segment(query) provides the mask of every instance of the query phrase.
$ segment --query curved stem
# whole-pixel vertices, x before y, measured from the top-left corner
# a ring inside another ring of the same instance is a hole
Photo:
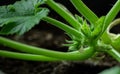
[[[61,16],[69,23],[71,24],[69,25],[72,25],[75,29],[79,30],[80,28],[80,23],[68,12],[58,4],[52,0],[48,0],[46,1],[47,5],[48,5]]]
[[[110,32],[110,29],[115,26],[120,24],[120,18],[115,19],[113,22],[111,22],[107,29],[107,32]]]
[[[32,46],[17,42],[10,40],[6,38],[0,37],[0,44],[2,44],[15,49],[18,50],[25,52],[31,53],[35,54],[42,55],[55,58],[67,60],[83,60],[87,59],[93,55],[95,51],[93,47],[85,48],[87,49],[83,50],[84,51],[80,53],[79,51],[69,52],[61,52],[49,50],[42,48],[40,48]]]
[[[115,20],[108,26],[107,30],[103,33],[103,34],[101,38],[104,43],[109,44],[112,46],[113,46],[113,48],[119,52],[120,52],[120,46],[118,45],[120,42],[120,34],[111,33],[110,30],[111,28],[115,26],[120,24],[120,18],[119,18]]]
[[[80,39],[82,35],[83,37],[82,33],[79,32],[73,28],[57,20],[50,17],[44,17],[42,20],[46,21],[55,26],[63,30],[69,34],[75,35],[74,36],[79,38]]]
[[[11,58],[24,60],[37,61],[59,61],[63,59],[61,59],[53,58],[41,55],[30,54],[24,53],[10,52],[11,51],[0,50],[0,56]]]

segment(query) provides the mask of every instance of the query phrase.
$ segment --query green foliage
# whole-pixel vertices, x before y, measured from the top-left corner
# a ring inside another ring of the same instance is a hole
[[[26,52],[24,53],[20,53],[2,50],[0,50],[0,56],[3,56],[12,58],[16,58],[26,60],[40,61],[50,61],[69,60],[85,60],[91,57],[97,52],[106,52],[118,61],[120,62],[120,52],[116,51],[116,50],[120,48],[117,44],[120,44],[120,37],[114,39],[113,40],[107,31],[107,27],[108,29],[110,24],[119,12],[120,10],[120,0],[118,0],[108,13],[106,16],[99,17],[86,6],[82,1],[83,0],[70,0],[73,5],[79,12],[79,13],[83,15],[84,17],[82,18],[78,15],[77,14],[73,15],[66,7],[61,4],[56,2],[53,0],[20,0],[22,1],[18,1],[12,5],[2,6],[0,6],[0,34],[3,35],[16,34],[21,35],[28,31],[42,20],[47,22],[59,28],[65,32],[71,39],[72,40],[67,40],[68,44],[63,44],[66,46],[68,46],[68,51],[70,52],[62,52],[49,50],[32,46],[13,41],[3,37],[0,37],[0,44],[2,44],[15,49],[19,51]],[[47,5],[60,15],[61,17],[69,23],[69,25],[66,24],[53,18],[48,16],[48,12],[49,12],[48,8],[39,6],[43,4],[45,4]],[[37,59],[40,58],[42,59]]]
[[[107,69],[98,74],[120,74],[120,67],[116,66],[117,67],[113,67],[109,69]]]
[[[13,4],[14,5],[2,6],[0,8],[0,27],[2,27],[1,32],[0,30],[0,34],[4,34],[4,35],[8,34],[12,34],[16,33],[20,35],[25,33],[27,31],[31,29],[34,25],[38,24],[40,20],[48,14],[48,9],[44,8],[40,8],[39,5],[40,7],[41,3],[42,5],[44,0],[21,0],[23,1],[19,1]]]

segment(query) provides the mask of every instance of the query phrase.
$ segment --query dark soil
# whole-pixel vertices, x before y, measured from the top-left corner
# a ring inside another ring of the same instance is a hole
[[[51,62],[44,62],[28,61],[13,59],[2,57],[0,57],[0,74],[1,74],[2,71],[5,74],[97,74],[103,70],[116,65],[120,65],[120,63],[117,62],[109,56],[103,53],[104,54],[98,55],[98,58],[89,59],[85,61],[69,61]],[[33,28],[33,29],[21,36],[7,36],[11,39],[27,44],[39,47],[46,48],[57,51],[63,51],[63,52],[67,51],[67,47],[63,47],[62,44],[66,43],[65,40],[65,39],[69,39],[68,38],[65,33],[61,30],[51,25],[44,22],[41,22],[41,23]],[[96,13],[100,16],[103,15],[105,15],[112,6],[112,4],[116,1],[110,0],[107,1],[109,2],[101,2],[101,0],[97,0],[94,2],[87,0],[85,0],[85,3]],[[67,6],[70,10],[73,13],[77,12],[71,8],[69,7],[72,7],[70,3],[68,1],[70,0],[61,1],[63,0],[57,0],[55,1],[61,2]],[[62,19],[57,16],[53,16],[55,15],[55,12],[53,12],[49,15],[51,16],[62,21],[64,21],[65,20],[60,20]],[[6,5],[7,4],[9,4],[9,1],[11,1],[13,4],[13,0],[6,0],[2,0],[3,2],[0,3],[4,4],[4,1],[7,1]],[[13,50],[14,52],[14,49],[6,48],[8,47],[1,46],[0,48],[9,50]],[[96,5],[99,6],[99,7],[94,6]],[[106,3],[106,5],[104,4],[103,3]],[[96,3],[100,4],[98,5]],[[100,6],[101,4],[103,5],[101,6]],[[105,56],[107,58],[104,58]],[[101,58],[102,56],[103,58]],[[91,5],[92,4],[94,5]]]
[[[0,65],[1,63],[0,67],[1,71],[5,73],[6,74],[96,74],[103,70],[110,67],[107,66],[102,66],[90,64],[87,64],[79,62],[65,62],[67,61],[59,62],[40,62],[24,61],[20,60],[10,59],[1,58],[2,62],[1,60]]]

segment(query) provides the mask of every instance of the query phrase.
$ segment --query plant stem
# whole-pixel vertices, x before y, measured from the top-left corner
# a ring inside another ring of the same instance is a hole
[[[65,31],[66,33],[71,34],[80,39],[82,39],[80,38],[84,35],[82,34],[73,28],[57,20],[50,17],[44,17],[43,20],[48,22],[57,27]]]
[[[102,34],[105,30],[106,30],[109,25],[113,20],[119,12],[120,10],[120,0],[117,0],[117,1],[110,11],[108,13],[106,16],[104,23],[104,26]]]
[[[24,60],[37,61],[60,61],[62,59],[59,59],[48,57],[41,55],[30,54],[24,53],[10,52],[11,51],[0,50],[0,56],[11,58]]]
[[[48,0],[46,1],[47,5],[48,5],[61,16],[71,25],[76,29],[79,30],[80,28],[80,23],[68,12],[58,4],[52,0]]]
[[[110,50],[106,50],[106,52],[119,62],[120,62],[120,53],[114,49],[108,49]]]
[[[42,48],[40,48],[28,45],[22,43],[16,42],[12,40],[10,40],[6,38],[0,37],[0,44],[2,44],[15,49],[21,51],[35,54],[42,55],[50,57],[55,58],[66,60],[83,60],[87,59],[93,55],[95,51],[93,48],[94,47],[85,48],[87,49],[83,50],[83,52],[76,51],[72,52],[62,52],[49,50]]]
[[[79,12],[90,22],[95,25],[96,22],[99,18],[95,15],[96,14],[92,12],[82,1],[83,0],[71,0],[72,3]]]

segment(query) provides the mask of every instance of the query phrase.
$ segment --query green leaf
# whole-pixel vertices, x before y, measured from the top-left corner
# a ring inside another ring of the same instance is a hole
[[[85,19],[82,25],[82,28],[81,29],[84,35],[89,38],[91,35],[91,31],[90,27]]]
[[[83,23],[83,18],[76,14],[75,15],[76,20],[80,23],[81,26]]]
[[[120,67],[116,66],[117,67],[113,67],[109,69],[102,71],[104,72],[98,73],[101,74],[120,74]]]
[[[29,30],[37,24],[38,24],[43,17],[47,16],[47,15],[49,11],[48,9],[39,7],[39,6],[45,2],[45,0],[22,0],[17,2],[12,5],[4,6],[0,6],[0,25],[1,29],[0,34],[13,34],[15,33],[20,35],[25,33],[25,32]]]

